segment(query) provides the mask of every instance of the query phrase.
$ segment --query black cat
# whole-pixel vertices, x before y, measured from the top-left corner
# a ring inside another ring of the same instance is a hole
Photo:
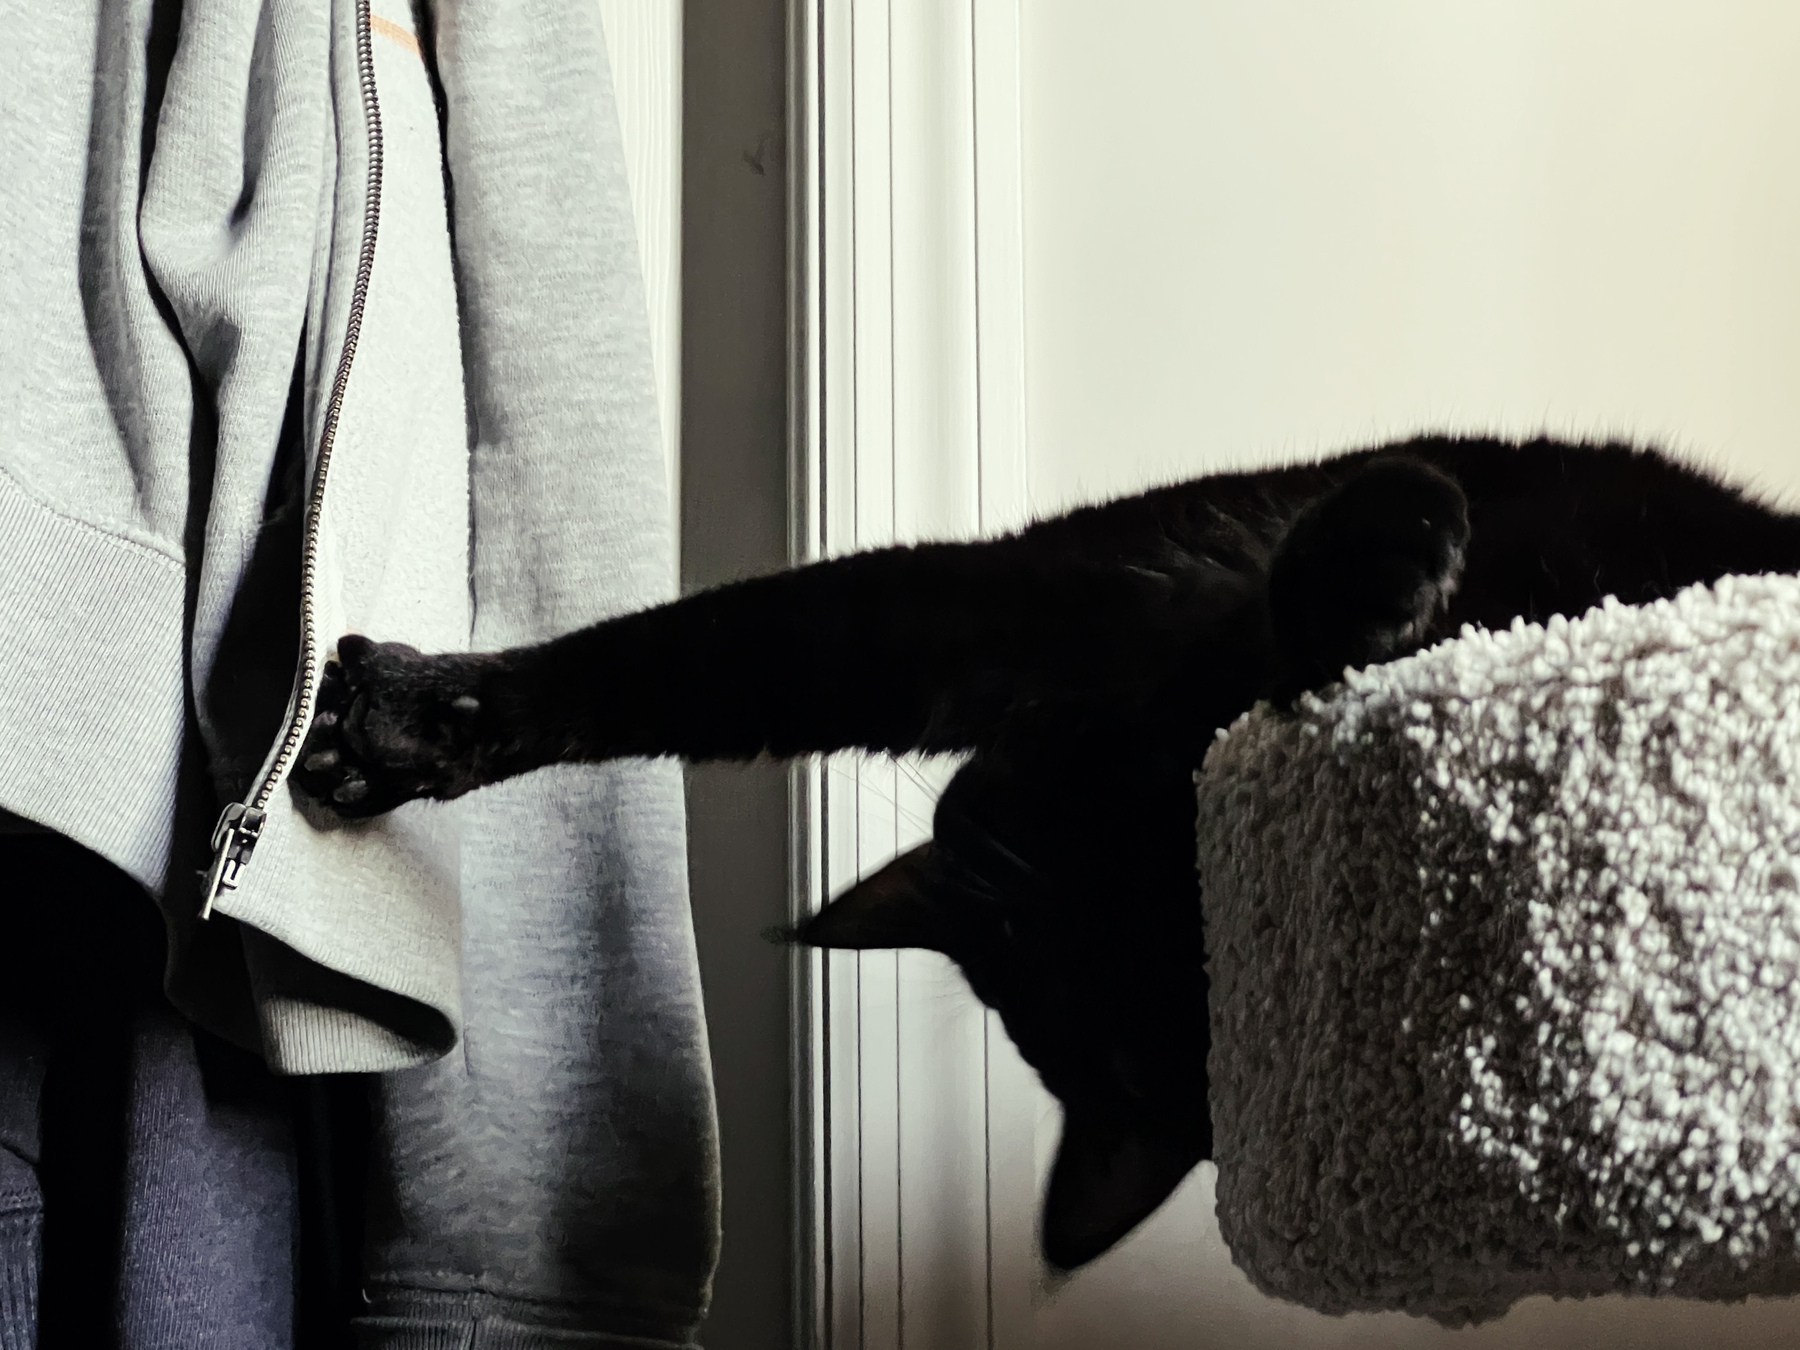
[[[1800,572],[1800,518],[1773,510],[1693,469],[1630,446],[1426,438],[1297,467],[1210,477],[1079,510],[995,541],[888,548],[720,588],[531,647],[493,654],[424,656],[404,646],[343,638],[294,780],[346,816],[369,816],[416,797],[447,798],[553,762],[651,754],[717,759],[861,749],[971,752],[937,806],[933,838],[838,898],[796,933],[800,941],[836,948],[922,947],[951,956],[1065,1109],[1064,1132],[1046,1198],[1041,1237],[1047,1259],[1069,1269],[1105,1251],[1157,1207],[1209,1148],[1207,987],[1194,859],[1192,775],[1214,735],[1262,696],[1278,701],[1460,630],[1581,613],[1609,594],[1638,603],[1729,573]]]

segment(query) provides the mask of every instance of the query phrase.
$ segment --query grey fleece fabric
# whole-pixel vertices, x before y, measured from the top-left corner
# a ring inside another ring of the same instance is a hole
[[[370,149],[357,94],[353,3],[99,0],[71,6],[8,5],[11,40],[0,57],[0,249],[0,732],[14,749],[0,765],[0,807],[72,837],[118,864],[162,900],[174,940],[170,995],[197,1019],[291,1071],[398,1067],[448,1050],[457,1018],[455,883],[437,863],[455,838],[420,811],[363,831],[310,831],[278,794],[264,855],[225,911],[244,922],[194,923],[215,787],[229,798],[256,776],[283,717],[298,631],[298,548],[278,466],[289,402],[299,404],[296,458],[310,455],[347,327]],[[382,58],[395,111],[423,103],[425,118],[398,116],[392,129],[388,233],[344,418],[321,558],[321,621],[442,646],[468,643],[467,452],[441,164],[424,70]]]
[[[322,659],[348,628],[437,650],[532,641],[669,595],[673,569],[639,268],[598,11],[586,5],[376,2],[371,51],[383,136],[371,136],[358,77],[355,0],[95,0],[53,8],[0,2],[0,175],[0,709],[0,808],[73,837],[123,868],[161,900],[172,938],[168,992],[187,1013],[289,1072],[398,1069],[380,1081],[364,1343],[385,1346],[686,1345],[703,1315],[716,1244],[715,1132],[685,887],[680,780],[673,764],[550,771],[446,807],[416,804],[373,824],[343,828],[279,787],[253,864],[207,924],[193,914],[212,816],[259,775],[283,717],[297,645],[298,519],[345,340],[377,149],[382,213],[360,342],[345,391],[315,577]]]

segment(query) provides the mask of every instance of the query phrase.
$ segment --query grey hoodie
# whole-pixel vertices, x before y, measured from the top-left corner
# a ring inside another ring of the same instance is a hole
[[[0,81],[0,737],[0,808],[75,838],[132,874],[160,903],[172,938],[167,991],[190,1016],[291,1073],[382,1070],[367,1344],[684,1343],[701,1317],[716,1243],[715,1132],[684,878],[679,772],[669,764],[554,769],[446,806],[414,805],[370,825],[341,827],[292,795],[284,777],[332,641],[349,629],[438,650],[528,642],[665,598],[671,587],[669,522],[639,268],[598,8],[507,0],[359,6],[352,0],[90,0],[50,7],[5,1]],[[226,801],[252,804],[262,828],[201,921],[213,818]]]

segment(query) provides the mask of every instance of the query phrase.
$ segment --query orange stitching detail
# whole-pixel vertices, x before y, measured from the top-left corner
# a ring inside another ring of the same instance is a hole
[[[384,36],[409,50],[416,56],[423,57],[419,42],[415,35],[392,21],[372,13],[369,20],[371,30]]]

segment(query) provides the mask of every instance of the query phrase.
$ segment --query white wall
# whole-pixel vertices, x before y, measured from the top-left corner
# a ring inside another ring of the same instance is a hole
[[[1660,440],[1788,495],[1800,487],[1800,5],[1652,0],[1354,0],[1024,0],[1024,209],[1030,494],[1038,512],[1216,468],[1312,454],[1432,427],[1622,435]],[[1490,1327],[1455,1334],[1399,1316],[1328,1319],[1259,1297],[1230,1265],[1212,1220],[1208,1166],[1139,1235],[1036,1307],[1037,1344],[1049,1347],[1571,1346],[1789,1345],[1800,1339],[1800,1304],[1771,1302],[1728,1308],[1635,1301],[1529,1302]]]
[[[1771,482],[1799,483],[1800,380],[1800,6],[1655,0],[1354,0],[1113,0],[1030,0],[1024,6],[1029,380],[1035,496],[1042,507],[1228,463],[1311,453],[1432,426],[1650,435],[1724,459]]]

